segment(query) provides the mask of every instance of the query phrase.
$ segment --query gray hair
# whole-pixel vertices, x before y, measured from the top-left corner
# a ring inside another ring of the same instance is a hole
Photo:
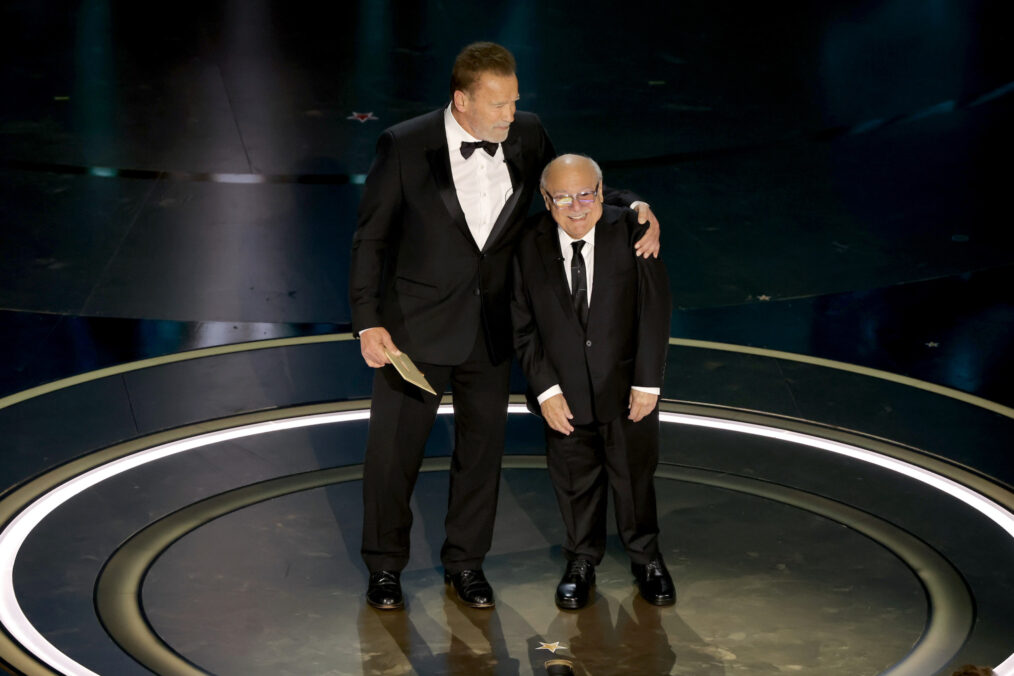
[[[566,159],[577,158],[583,159],[590,163],[596,175],[597,182],[601,185],[603,176],[601,169],[597,162],[587,155],[579,154],[564,154],[555,158],[546,165],[543,170],[540,177],[540,190],[545,191],[546,187],[546,178],[551,169],[556,163]]]

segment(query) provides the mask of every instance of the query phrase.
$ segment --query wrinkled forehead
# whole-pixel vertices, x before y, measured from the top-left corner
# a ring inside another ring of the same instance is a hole
[[[508,97],[512,98],[517,97],[518,83],[516,75],[512,73],[502,74],[492,71],[485,71],[480,74],[466,91],[471,96],[479,96],[477,95]]]
[[[597,182],[597,174],[589,163],[579,163],[570,165],[558,166],[551,168],[546,177],[546,187],[548,193],[569,193],[584,190],[593,190]]]

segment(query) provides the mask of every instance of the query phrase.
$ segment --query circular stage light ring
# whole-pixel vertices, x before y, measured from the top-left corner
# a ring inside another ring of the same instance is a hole
[[[299,427],[368,419],[370,412],[363,410],[344,410],[285,419],[272,420],[203,433],[147,448],[104,463],[75,476],[34,499],[6,524],[0,535],[0,623],[23,648],[37,659],[61,673],[77,676],[99,676],[56,648],[31,624],[17,601],[13,579],[13,567],[18,552],[33,529],[62,504],[102,481],[148,463],[183,452],[238,438]],[[785,429],[713,417],[663,411],[659,414],[661,422],[692,425],[770,438],[838,454],[875,465],[921,482],[968,505],[996,524],[1014,539],[1014,514],[977,492],[955,481],[912,464],[855,446]],[[1014,654],[994,669],[999,676],[1014,676]],[[523,404],[510,404],[507,411],[512,414],[529,413]],[[453,405],[443,404],[438,412],[444,415],[453,413]]]

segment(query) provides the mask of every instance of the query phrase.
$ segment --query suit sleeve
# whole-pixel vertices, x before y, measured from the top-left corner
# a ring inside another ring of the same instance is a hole
[[[634,202],[639,201],[643,201],[641,197],[632,191],[612,188],[603,184],[603,199],[605,204],[609,204],[615,206],[628,207]]]
[[[378,140],[375,157],[368,174],[358,211],[357,228],[353,240],[350,261],[350,301],[353,329],[357,336],[360,330],[381,325],[380,302],[384,280],[385,265],[400,233],[398,227],[402,202],[401,169],[396,140],[391,131],[385,131]]]
[[[525,282],[519,257],[515,256],[513,267],[513,288],[511,310],[515,350],[525,376],[532,391],[537,395],[560,383],[560,379],[546,357],[541,338],[533,313],[530,292]]]
[[[536,117],[540,134],[539,143],[539,148],[540,158],[538,164],[538,169],[541,176],[541,171],[550,161],[556,157],[556,153],[555,148],[547,132],[538,117]]]
[[[536,116],[538,134],[535,138],[535,155],[536,159],[531,165],[534,190],[533,198],[529,206],[528,218],[524,228],[529,229],[545,211],[540,187],[542,170],[556,157],[555,148],[546,130]]]
[[[662,387],[668,345],[671,313],[671,297],[667,272],[661,259],[634,256],[638,278],[638,308],[637,349],[635,359],[633,384],[644,387]],[[631,246],[644,234],[645,226],[636,224],[636,217],[632,213],[627,219],[634,224]]]

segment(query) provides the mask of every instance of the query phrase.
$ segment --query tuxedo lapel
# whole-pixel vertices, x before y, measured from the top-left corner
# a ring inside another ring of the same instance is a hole
[[[447,140],[443,125],[443,115],[435,117],[440,128],[434,130],[430,146],[426,151],[427,159],[441,199],[451,220],[467,239],[474,243],[474,238],[469,230],[466,218],[458,200],[451,171]]]
[[[513,189],[516,191],[520,190],[522,179],[522,174],[521,170],[522,162],[522,148],[519,136],[511,136],[501,144],[503,152],[504,160],[507,165],[511,180]]]
[[[609,280],[617,271],[616,255],[626,255],[628,248],[625,238],[625,228],[614,220],[607,220],[607,208],[595,228],[595,244],[593,252],[594,260],[592,286],[594,293],[589,304],[588,321],[589,326],[600,316],[608,320],[614,301],[614,285],[607,283],[599,283],[599,280]]]
[[[540,222],[536,245],[543,265],[550,290],[557,299],[568,322],[573,324],[579,333],[583,333],[579,318],[574,310],[570,292],[563,266],[563,257],[560,247],[559,237],[556,230],[558,226],[548,216]]]
[[[521,165],[522,153],[520,139],[513,135],[503,142],[501,146],[512,184],[512,195],[505,203],[484,245],[483,250],[489,250],[510,222],[517,208],[523,189]]]

